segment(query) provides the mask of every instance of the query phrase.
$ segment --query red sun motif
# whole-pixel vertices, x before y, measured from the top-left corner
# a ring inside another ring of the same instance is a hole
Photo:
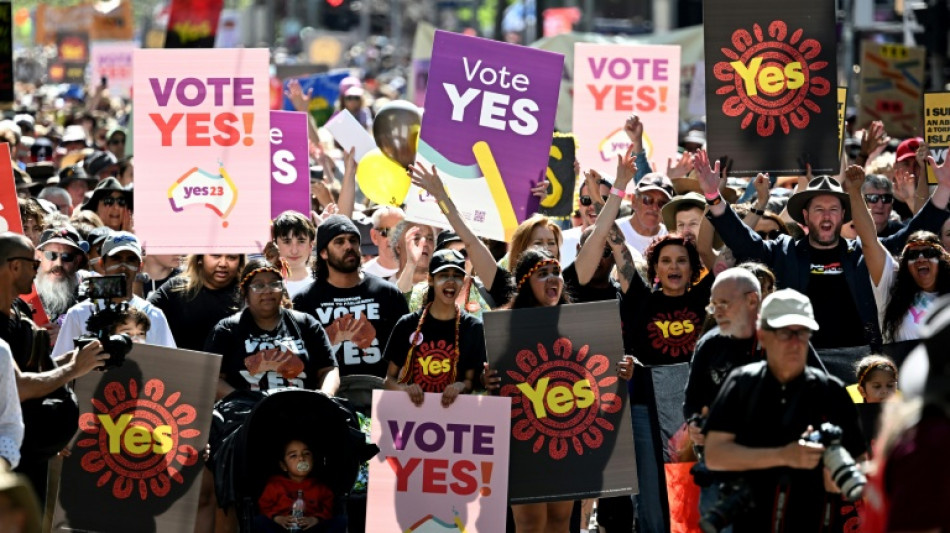
[[[728,95],[722,106],[723,114],[732,117],[742,116],[741,129],[747,129],[755,119],[757,135],[767,137],[775,133],[776,121],[784,134],[790,134],[791,128],[804,129],[810,122],[811,112],[820,114],[821,108],[810,96],[826,96],[831,88],[830,80],[815,74],[829,66],[827,61],[813,61],[821,52],[821,43],[811,38],[802,40],[803,30],[798,28],[789,37],[786,23],[777,19],[769,24],[766,36],[760,24],[753,24],[752,33],[745,29],[736,30],[732,35],[732,48],[723,47],[720,51],[729,59],[715,63],[713,70],[716,79],[726,83],[715,91],[717,95]]]
[[[586,449],[597,450],[604,442],[603,430],[614,431],[616,426],[602,415],[617,413],[622,407],[622,399],[609,389],[617,384],[618,378],[610,374],[611,362],[606,356],[599,354],[589,355],[589,345],[584,345],[574,354],[571,340],[562,337],[554,342],[552,355],[543,344],[538,344],[537,353],[527,350],[520,351],[516,357],[517,370],[510,370],[506,373],[515,383],[502,386],[501,395],[512,397],[512,435],[519,441],[533,441],[533,452],[538,453],[547,447],[547,452],[552,459],[559,460],[565,458],[571,448],[579,455],[583,455]]]
[[[187,428],[196,420],[196,409],[191,405],[179,402],[182,393],[176,391],[164,398],[165,386],[160,379],[151,379],[145,385],[140,398],[139,383],[134,378],[129,380],[128,389],[118,382],[108,383],[103,392],[105,403],[95,397],[91,400],[96,412],[82,414],[79,423],[80,430],[89,436],[78,440],[77,447],[84,450],[80,463],[82,468],[89,473],[103,472],[97,482],[97,487],[102,487],[112,481],[112,495],[118,499],[127,499],[136,488],[139,496],[144,502],[153,494],[157,497],[167,496],[172,486],[172,481],[183,484],[182,468],[194,465],[198,458],[197,448],[183,441],[196,439],[200,434],[199,429]]]

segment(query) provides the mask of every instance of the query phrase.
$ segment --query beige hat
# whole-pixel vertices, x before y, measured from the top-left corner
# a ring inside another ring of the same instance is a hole
[[[25,515],[24,533],[41,533],[41,516],[39,504],[29,480],[23,476],[12,472],[0,471],[0,493],[4,494],[12,500],[13,506],[23,511]]]
[[[819,326],[815,320],[812,304],[808,297],[792,289],[784,289],[775,292],[765,298],[762,305],[760,317],[760,324],[776,329],[794,325],[804,326],[814,331],[818,330]]]

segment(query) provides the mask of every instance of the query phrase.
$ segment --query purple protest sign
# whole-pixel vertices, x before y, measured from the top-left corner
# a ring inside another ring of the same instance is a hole
[[[301,112],[270,111],[271,173],[271,220],[284,211],[293,210],[309,216],[310,210],[310,189],[307,126],[307,115]]]
[[[559,54],[437,30],[433,47],[417,156],[419,163],[436,165],[445,185],[463,216],[476,234],[498,240],[508,240],[518,224],[537,210],[539,201],[529,190],[543,177],[548,161],[564,58]],[[423,191],[413,187],[406,199],[407,218],[443,227],[449,226],[432,198]]]

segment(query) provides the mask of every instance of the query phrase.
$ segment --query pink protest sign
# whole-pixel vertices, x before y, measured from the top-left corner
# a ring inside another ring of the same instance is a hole
[[[136,178],[135,224],[137,233],[151,253],[166,254],[202,253],[260,253],[269,233],[270,195],[269,90],[267,77],[269,54],[267,49],[144,49],[134,51],[134,83]]]
[[[301,112],[270,111],[271,171],[271,219],[275,218],[285,211],[291,210],[310,215],[310,190],[307,127],[307,115]]]
[[[131,89],[133,81],[132,64],[133,51],[136,47],[133,41],[94,41],[91,46],[90,55],[90,67],[92,71],[92,84],[97,85],[101,83],[102,78],[106,79],[108,89],[110,94],[127,98],[131,96]]]
[[[490,396],[460,395],[448,409],[441,405],[441,394],[426,393],[422,407],[413,405],[404,391],[374,391],[371,436],[380,449],[380,453],[370,460],[368,504],[366,531],[415,533],[442,531],[495,533],[505,530],[511,409],[510,399]]]
[[[573,117],[574,131],[578,147],[577,156],[583,167],[592,168],[611,177],[616,173],[617,155],[625,152],[629,147],[629,140],[623,129],[625,121],[632,113],[638,115],[644,125],[643,141],[648,160],[656,164],[660,172],[665,171],[667,160],[676,153],[679,115],[680,65],[680,47],[676,45],[633,45],[576,43],[575,47]]]

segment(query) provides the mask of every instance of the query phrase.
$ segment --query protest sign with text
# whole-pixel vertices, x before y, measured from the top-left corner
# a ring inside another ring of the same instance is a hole
[[[64,459],[52,530],[97,532],[126,531],[178,532],[192,529],[197,508],[201,475],[205,467],[201,455],[208,441],[214,396],[221,359],[219,355],[136,343],[121,365],[102,372],[92,372],[77,381],[75,390],[80,407],[79,430]],[[102,512],[119,508],[122,512]]]
[[[834,5],[823,0],[804,0],[794,3],[767,3],[750,0],[704,0],[704,20],[708,148],[711,159],[726,156],[734,160],[729,175],[754,176],[761,171],[776,175],[804,175],[806,164],[810,164],[815,175],[837,172],[839,165],[837,137],[837,112],[835,91],[837,38]]]
[[[271,173],[271,219],[275,218],[285,211],[292,210],[309,216],[311,207],[310,196],[308,127],[306,113],[300,112],[270,111]]]
[[[624,130],[624,123],[630,115],[636,114],[644,125],[643,147],[649,160],[664,168],[668,158],[672,158],[677,152],[680,80],[680,45],[633,45],[576,43],[574,58],[574,83],[573,116],[574,132],[578,139],[578,158],[584,165],[612,177],[617,168],[617,155],[626,153],[630,142]]]
[[[167,254],[200,253],[259,253],[268,238],[270,218],[270,160],[268,90],[269,51],[265,49],[189,50],[144,49],[134,52],[134,105],[136,112],[134,131],[136,162],[136,232],[152,253]]]
[[[923,47],[911,47],[895,44],[880,44],[865,40],[862,45],[858,116],[856,128],[866,128],[873,120],[882,120],[888,134],[896,138],[904,138],[920,135],[920,103],[923,91],[926,51]]]
[[[437,30],[431,61],[416,162],[436,166],[461,215],[477,235],[497,240],[508,240],[518,224],[538,210],[538,198],[531,194],[531,188],[544,178],[553,136],[555,114],[564,60],[563,55]],[[441,227],[449,227],[433,197],[413,186],[405,200],[407,219]]]
[[[614,496],[636,492],[638,486],[626,382],[617,376],[615,368],[623,353],[618,305],[615,300],[595,303],[489,312],[484,314],[486,344],[491,367],[497,370],[501,378],[501,395],[512,399],[511,466],[509,474],[509,500],[514,503],[530,503]]]
[[[576,182],[576,178],[574,166],[576,161],[576,137],[571,134],[560,134],[556,133],[552,143],[546,174],[546,178],[550,183],[548,196],[541,203],[540,213],[552,217],[569,217],[574,209]]]
[[[930,154],[939,166],[946,161],[950,144],[950,92],[940,92],[938,93],[925,93],[924,98],[924,138],[929,148]],[[937,184],[935,173],[927,166],[928,183]]]
[[[495,533],[505,529],[511,403],[509,399],[486,396],[460,395],[449,408],[441,406],[441,394],[426,393],[422,406],[415,406],[404,391],[374,391],[371,436],[380,449],[380,453],[370,460],[368,505],[367,532],[394,533],[455,530],[469,532]]]
[[[97,86],[104,77],[107,81],[110,96],[130,97],[133,78],[132,67],[132,58],[135,45],[131,40],[123,42],[93,42],[91,48],[91,82]]]

